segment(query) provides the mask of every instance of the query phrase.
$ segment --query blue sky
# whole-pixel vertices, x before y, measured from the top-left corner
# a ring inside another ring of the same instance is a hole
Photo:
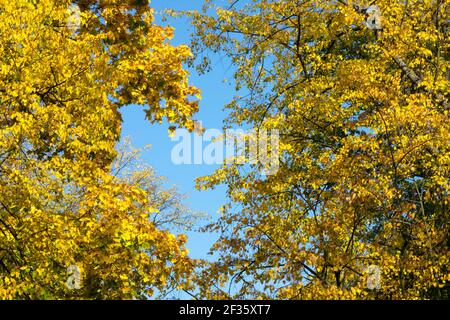
[[[217,216],[217,212],[221,205],[226,202],[226,196],[225,187],[221,186],[211,191],[204,191],[200,192],[195,190],[195,177],[211,174],[218,167],[209,165],[174,165],[171,160],[171,150],[178,143],[171,141],[168,135],[168,124],[152,125],[145,119],[143,109],[137,106],[129,106],[122,109],[123,121],[122,136],[131,138],[134,147],[141,148],[148,144],[152,146],[151,150],[143,153],[143,160],[155,168],[157,174],[167,177],[167,186],[176,185],[181,193],[185,193],[189,196],[185,203],[194,210],[205,212],[213,218]],[[205,128],[222,128],[222,122],[225,116],[223,109],[224,105],[231,100],[234,94],[233,87],[223,82],[225,78],[232,78],[230,67],[218,55],[213,62],[214,69],[209,73],[199,76],[195,71],[191,69],[190,83],[201,89],[202,95],[199,113],[195,115],[195,119],[200,120]],[[153,0],[151,5],[156,11],[157,23],[161,25],[170,25],[175,28],[175,34],[172,45],[189,44],[189,37],[191,29],[188,19],[182,18],[170,19],[166,22],[162,22],[160,13],[165,9],[184,10],[200,9],[203,1],[173,0]],[[206,258],[206,254],[215,239],[214,235],[195,232],[189,232],[188,248],[192,257],[197,258]]]

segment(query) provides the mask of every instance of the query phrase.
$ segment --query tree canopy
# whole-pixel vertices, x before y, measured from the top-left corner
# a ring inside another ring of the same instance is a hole
[[[192,269],[184,245],[186,236],[177,237],[165,229],[159,229],[151,218],[161,205],[138,180],[116,179],[111,169],[118,154],[115,147],[120,137],[122,119],[119,110],[122,106],[132,104],[145,106],[149,122],[157,122],[165,118],[170,122],[183,127],[193,128],[192,114],[198,110],[197,97],[200,91],[188,84],[187,73],[182,64],[192,55],[186,46],[172,46],[169,41],[174,30],[155,25],[148,1],[0,0],[0,298],[134,298],[151,296],[154,290],[182,284]],[[79,291],[67,286],[68,270],[72,267],[79,271],[83,285]]]
[[[220,52],[228,57],[235,70],[236,89],[242,93],[227,106],[231,114],[227,121],[230,126],[245,124],[262,129],[280,131],[281,165],[276,175],[263,176],[261,164],[224,166],[213,175],[198,179],[199,189],[226,183],[231,203],[224,206],[222,218],[207,229],[222,234],[212,250],[219,255],[218,261],[208,264],[200,274],[199,281],[203,296],[215,298],[346,299],[399,299],[438,298],[448,294],[450,252],[449,221],[450,156],[449,97],[450,65],[449,16],[450,2],[445,0],[397,1],[355,1],[239,0],[226,3],[206,0],[203,12],[190,13],[195,27],[192,45],[201,61],[200,70],[207,70],[210,52]],[[371,266],[380,270],[382,282],[379,290],[369,290],[366,285],[367,269]]]
[[[450,118],[450,73],[449,0],[377,1],[343,0],[235,0],[223,1],[205,0],[203,10],[187,12],[194,27],[191,46],[172,46],[173,28],[156,25],[150,0],[0,0],[0,299],[143,299],[181,289],[197,298],[230,299],[448,299],[450,294]],[[225,127],[247,126],[259,132],[280,132],[279,171],[267,173],[264,163],[253,162],[245,164],[228,162],[213,174],[196,180],[199,190],[226,184],[229,203],[223,205],[220,218],[203,229],[220,236],[211,250],[214,258],[202,261],[189,259],[184,231],[192,227],[199,215],[183,206],[182,195],[161,185],[161,179],[150,167],[142,166],[136,150],[120,143],[122,127],[121,108],[128,105],[143,108],[150,123],[168,122],[173,128],[195,129],[200,91],[189,83],[186,63],[198,62],[197,69],[203,73],[213,66],[208,58],[214,53],[224,54],[231,63],[237,97],[226,106],[229,113]]]

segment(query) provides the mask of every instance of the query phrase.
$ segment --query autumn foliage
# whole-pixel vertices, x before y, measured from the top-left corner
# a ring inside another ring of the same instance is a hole
[[[192,269],[184,247],[185,239],[159,229],[148,217],[158,209],[146,190],[135,183],[127,183],[112,174],[111,167],[117,155],[115,145],[120,137],[121,121],[119,110],[122,106],[132,104],[145,106],[147,117],[151,122],[166,119],[181,126],[192,127],[192,115],[197,109],[196,95],[198,90],[188,85],[187,74],[181,64],[191,55],[188,47],[173,47],[168,43],[173,31],[153,24],[153,13],[146,1],[112,1],[20,0],[14,1],[0,0],[0,294],[0,298],[138,298],[152,295],[153,290],[181,284]],[[81,271],[82,290],[73,290],[67,286],[67,268],[75,264]],[[69,7],[75,4],[79,6],[79,24],[76,28],[67,21],[71,18]]]
[[[154,13],[148,0],[0,0],[0,299],[145,299],[174,288],[201,299],[449,299],[450,290],[450,69],[450,0],[376,1],[340,0],[302,0],[204,1],[204,11],[187,13],[194,27],[191,47],[170,45],[174,30],[154,24]],[[264,130],[280,130],[280,168],[274,175],[263,175],[261,164],[225,165],[210,176],[198,178],[199,190],[226,184],[230,201],[222,207],[220,218],[203,230],[220,236],[212,249],[213,258],[198,263],[188,257],[185,234],[174,236],[172,227],[192,226],[191,217],[174,190],[161,190],[153,170],[128,165],[136,159],[136,152],[118,148],[122,123],[120,108],[127,105],[144,108],[150,124],[166,120],[174,126],[194,129],[193,115],[198,109],[199,90],[189,84],[185,63],[197,61],[200,73],[214,67],[207,58],[219,52],[231,63],[237,95],[228,105],[227,127],[244,125]],[[75,289],[68,284],[68,268],[78,268],[83,286]],[[366,281],[375,267],[380,273],[380,283],[371,288]],[[76,20],[68,8],[78,8]]]
[[[280,130],[282,159],[277,175],[261,176],[261,166],[225,166],[212,176],[199,179],[199,188],[226,183],[231,202],[223,208],[223,216],[207,229],[222,234],[212,250],[220,255],[218,261],[207,265],[199,278],[202,295],[215,298],[342,299],[416,299],[448,297],[448,282],[450,278],[450,237],[449,233],[450,149],[449,88],[450,80],[449,1],[372,1],[376,8],[363,1],[274,1],[230,1],[228,7],[215,1],[206,1],[203,13],[191,13],[195,29],[193,47],[201,59],[200,69],[206,69],[211,51],[225,53],[235,68],[235,82],[239,95],[228,106],[231,115],[227,121],[229,125],[249,124],[257,128]],[[373,290],[367,289],[368,266],[376,266],[381,272],[381,285]]]

